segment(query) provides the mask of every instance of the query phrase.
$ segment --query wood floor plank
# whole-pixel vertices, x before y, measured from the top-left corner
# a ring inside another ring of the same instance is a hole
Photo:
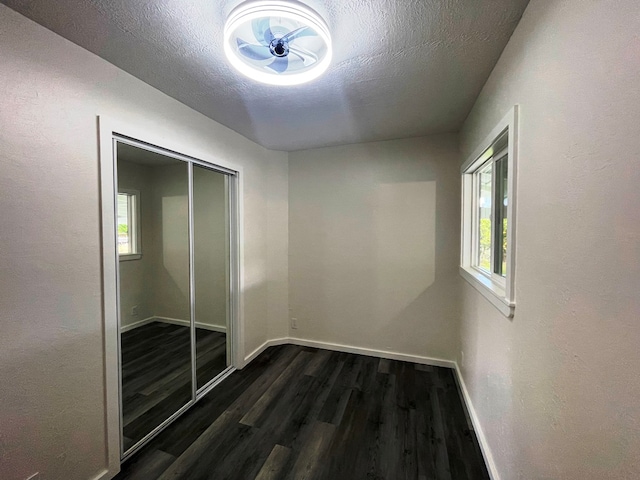
[[[313,376],[317,376],[321,371],[323,366],[328,360],[331,356],[332,352],[325,350],[321,350],[315,354],[313,358],[309,363],[305,371],[305,375]]]
[[[275,443],[282,444],[278,439],[283,433],[291,428],[296,428],[295,411],[303,405],[310,387],[317,380],[312,377],[304,375],[300,375],[290,382],[281,398],[283,402],[277,402],[260,421],[259,427],[251,427],[251,435],[240,441],[236,442],[236,448],[220,462],[216,470],[222,478],[227,478],[231,475],[241,478],[254,478],[259,472],[260,466],[266,461]]]
[[[434,460],[437,478],[445,480],[451,480],[452,477],[449,463],[449,459],[445,437],[444,424],[442,417],[442,412],[438,397],[438,387],[431,387],[430,395],[432,415],[433,427],[432,431],[433,435],[431,439],[432,447],[434,454]]]
[[[276,444],[272,450],[269,456],[256,477],[255,480],[276,480],[280,478],[284,468],[285,467],[292,449]]]
[[[238,423],[239,415],[237,412],[225,412],[214,421],[208,429],[161,475],[158,480],[165,480],[183,478],[189,478],[188,475],[197,463],[201,462],[203,458],[209,458],[208,454],[211,449],[211,445],[217,443],[221,434],[231,426]]]
[[[419,371],[428,372],[433,372],[435,367],[429,365],[421,364],[415,364],[415,369]]]
[[[379,432],[379,446],[378,455],[380,459],[380,478],[390,478],[396,475],[400,466],[399,461],[399,453],[401,442],[399,437],[398,418],[398,411],[395,407],[396,403],[396,374],[389,374],[386,379],[387,381],[384,391],[382,401],[381,425]]]
[[[127,480],[143,480],[156,479],[175,461],[175,457],[165,452],[158,450],[147,450],[141,455],[136,457],[129,466],[126,476]]]
[[[350,393],[350,389],[354,387],[357,378],[362,366],[362,357],[357,355],[348,354],[344,354],[340,356],[344,359],[344,364],[341,370],[339,379],[333,386],[317,419],[322,422],[333,423],[340,420]]]
[[[415,384],[416,406],[416,433],[417,459],[418,477],[433,478],[438,478],[436,471],[435,460],[436,456],[435,445],[435,433],[433,417],[433,412],[430,394],[430,384],[426,375],[417,375]]]
[[[380,359],[379,363],[378,372],[380,373],[387,374],[389,373],[390,361],[389,359]]]
[[[366,478],[374,478],[379,467],[378,452],[380,417],[382,406],[379,400],[382,396],[381,393],[387,381],[387,375],[377,373],[377,363],[376,366],[376,375],[370,379],[370,384],[363,385],[362,390],[355,390],[350,397],[345,413],[338,427],[327,456],[327,462],[324,469],[322,478],[357,478],[366,475]]]
[[[296,480],[310,480],[316,478],[316,473],[322,468],[322,464],[324,460],[325,452],[329,446],[335,430],[335,425],[322,422],[317,422],[313,427],[310,441],[305,444],[291,470],[289,478]]]
[[[304,445],[311,434],[312,428],[317,420],[322,409],[331,390],[337,381],[344,365],[344,361],[337,353],[333,352],[326,360],[322,369],[318,374],[316,381],[309,390],[309,396],[308,401],[304,401],[298,409],[294,410],[292,428],[285,430],[277,442],[283,445],[299,450],[300,445]]]
[[[308,352],[300,352],[295,359],[276,379],[250,409],[241,419],[241,423],[250,426],[254,426],[261,416],[263,416],[268,407],[274,402],[277,397],[292,379],[307,363],[309,358],[312,354]]]

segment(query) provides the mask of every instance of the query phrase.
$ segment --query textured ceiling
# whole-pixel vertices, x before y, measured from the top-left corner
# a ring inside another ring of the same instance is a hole
[[[323,146],[410,137],[458,130],[462,124],[522,15],[529,0],[304,0],[323,16],[331,29],[334,46],[333,62],[325,74],[311,83],[298,86],[278,87],[259,84],[243,77],[229,66],[222,50],[222,31],[227,14],[243,0],[0,0],[8,6],[81,46],[200,112],[268,148],[289,151]]]

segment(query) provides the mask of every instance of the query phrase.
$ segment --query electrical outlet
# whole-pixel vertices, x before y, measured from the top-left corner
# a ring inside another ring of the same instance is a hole
[[[133,305],[131,309],[131,315],[134,316],[138,316],[138,305]]]
[[[297,329],[298,327],[298,322],[297,318],[291,318],[291,328],[293,329]]]

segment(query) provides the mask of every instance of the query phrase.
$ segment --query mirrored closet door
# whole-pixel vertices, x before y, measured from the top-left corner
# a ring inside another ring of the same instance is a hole
[[[194,243],[194,278],[195,308],[197,388],[200,389],[226,369],[229,363],[227,342],[229,291],[225,286],[229,284],[229,262],[228,195],[227,176],[218,172],[197,165],[193,165],[193,221]]]
[[[124,459],[190,406],[230,369],[228,340],[230,333],[230,268],[229,175],[155,148],[124,139],[114,140],[116,156],[115,193],[120,344],[121,452]]]

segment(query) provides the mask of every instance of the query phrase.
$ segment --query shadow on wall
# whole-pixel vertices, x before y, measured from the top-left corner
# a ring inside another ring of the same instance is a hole
[[[309,309],[314,317],[326,320],[318,323],[318,333],[324,328],[327,333],[334,328],[345,331],[345,338],[357,338],[365,335],[375,340],[381,330],[427,290],[431,287],[435,280],[435,218],[436,181],[380,184],[372,192],[367,194],[366,205],[356,214],[353,209],[345,207],[353,202],[337,193],[333,199],[325,198],[325,206],[338,215],[329,215],[325,212],[313,213],[315,221],[303,235],[304,241],[310,251],[307,257],[298,261],[305,264],[306,278],[299,279],[316,295],[311,300],[313,307]],[[367,317],[367,333],[363,332],[360,324],[349,319]]]
[[[435,277],[436,181],[426,182],[390,183],[377,185],[373,199],[374,230],[373,241],[375,276],[375,284],[374,291],[385,294],[375,298],[375,311],[380,318],[392,318],[396,316],[433,284]]]
[[[376,187],[374,214],[374,250],[375,284],[371,287],[376,296],[372,300],[370,341],[378,343],[378,349],[392,350],[402,343],[407,351],[446,359],[453,341],[451,325],[457,323],[457,273],[455,263],[446,264],[447,258],[437,256],[436,252],[455,250],[448,258],[454,263],[458,249],[457,243],[444,245],[442,237],[438,243],[438,221],[446,223],[458,218],[438,218],[438,198],[437,181],[380,184]],[[426,335],[433,339],[438,339],[441,347],[433,347],[425,353],[423,347]],[[407,332],[413,333],[408,338]]]

